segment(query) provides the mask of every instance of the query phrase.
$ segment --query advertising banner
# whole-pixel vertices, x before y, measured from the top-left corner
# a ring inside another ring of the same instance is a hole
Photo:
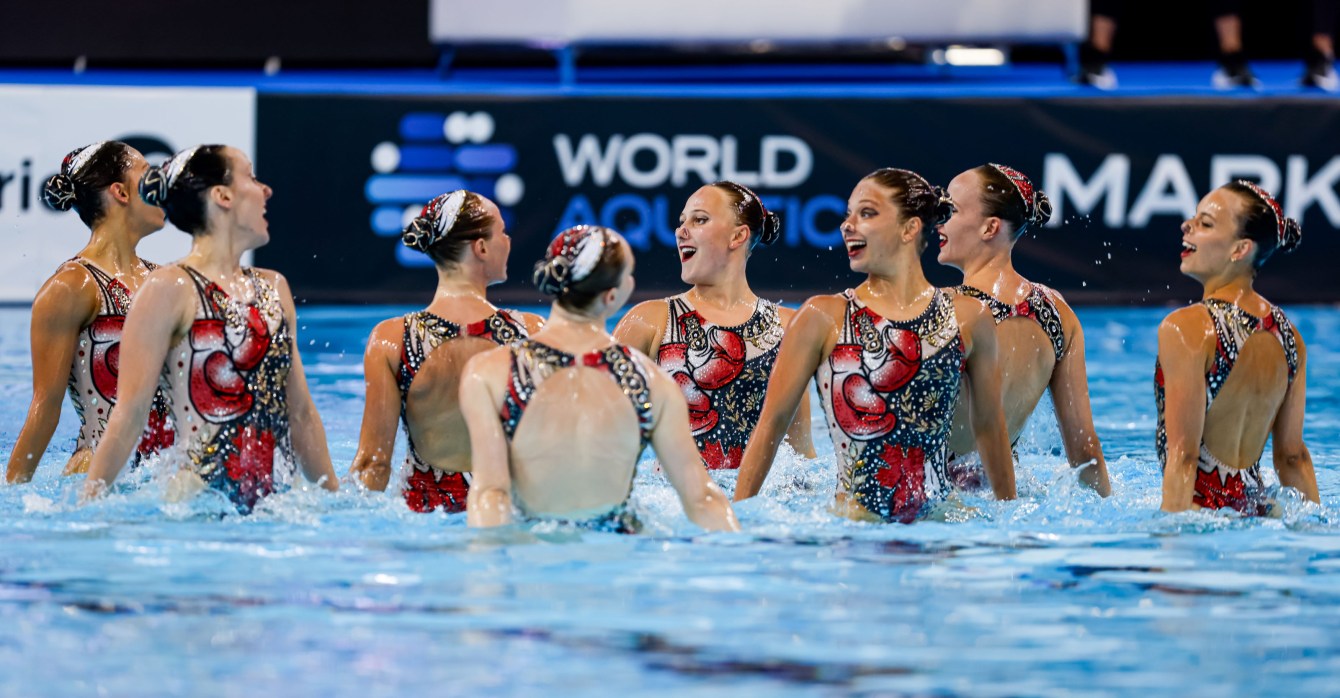
[[[257,253],[261,263],[282,268],[298,294],[316,300],[419,302],[430,294],[435,278],[424,257],[399,245],[400,229],[430,197],[462,186],[492,197],[502,208],[513,240],[511,274],[501,297],[536,300],[528,284],[530,269],[555,231],[580,222],[610,225],[626,235],[637,253],[637,282],[643,295],[682,289],[673,236],[686,197],[705,182],[728,178],[754,188],[783,219],[783,235],[775,246],[755,250],[748,267],[754,290],[772,297],[796,298],[841,290],[861,280],[848,270],[839,227],[852,186],[864,175],[883,165],[913,169],[939,185],[979,163],[998,162],[1020,169],[1048,192],[1057,210],[1053,223],[1019,241],[1014,259],[1023,274],[1059,289],[1076,302],[1163,302],[1190,298],[1199,288],[1178,274],[1180,224],[1212,186],[1243,176],[1279,194],[1287,213],[1304,221],[1301,252],[1272,261],[1259,286],[1280,302],[1340,301],[1340,278],[1320,266],[1340,251],[1333,230],[1340,225],[1340,103],[1317,99],[832,99],[512,98],[309,96],[261,95],[257,139],[266,179],[277,189],[269,210],[275,241]],[[960,275],[936,264],[934,247],[925,256],[927,273],[937,284],[955,283]]]
[[[91,233],[74,211],[56,213],[41,202],[43,182],[58,171],[65,155],[74,148],[103,140],[122,140],[139,150],[151,164],[159,164],[177,150],[201,143],[231,144],[249,153],[254,152],[255,92],[250,89],[195,89],[161,88],[0,86],[0,250],[0,302],[28,302],[57,267],[85,246]],[[170,262],[189,251],[190,237],[169,226],[140,243],[139,256],[155,262]]]

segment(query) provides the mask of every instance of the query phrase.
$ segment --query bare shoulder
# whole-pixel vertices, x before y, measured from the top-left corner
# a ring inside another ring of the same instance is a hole
[[[983,322],[990,323],[994,329],[994,321],[989,311],[983,303],[973,298],[956,293],[952,294],[955,315],[961,328],[971,328],[979,326]]]
[[[1189,330],[1206,329],[1210,327],[1212,323],[1208,310],[1202,305],[1198,303],[1172,311],[1160,322],[1160,333],[1166,329],[1175,330]]]
[[[1158,335],[1161,354],[1166,349],[1172,351],[1189,348],[1203,352],[1207,350],[1216,339],[1212,320],[1207,309],[1202,304],[1194,304],[1176,310],[1168,314],[1159,324]]]
[[[663,327],[668,318],[668,306],[667,299],[655,299],[639,303],[631,308],[620,321],[620,325],[627,319],[634,319],[656,327]]]
[[[806,313],[818,313],[835,318],[841,318],[845,313],[848,301],[842,294],[826,294],[809,297],[794,314]]]
[[[367,345],[366,354],[371,355],[383,354],[389,356],[394,355],[398,358],[403,341],[404,329],[404,317],[394,317],[379,322],[371,332]]]
[[[512,311],[526,328],[528,333],[533,334],[543,328],[545,322],[545,318],[538,314],[528,312]]]

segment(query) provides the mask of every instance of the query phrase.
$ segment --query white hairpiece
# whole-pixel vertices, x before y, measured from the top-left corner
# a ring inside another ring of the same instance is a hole
[[[602,256],[606,242],[603,230],[598,234],[594,231],[584,237],[578,244],[570,270],[569,282],[574,283],[580,281],[590,275]]]
[[[164,169],[166,176],[166,183],[168,188],[171,188],[184,169],[186,165],[198,150],[201,146],[196,146],[178,153],[166,163]]]
[[[73,177],[88,164],[88,163],[101,149],[107,145],[108,141],[101,141],[85,147],[71,160],[66,175]]]
[[[437,239],[439,240],[446,236],[458,218],[464,206],[467,192],[463,190],[457,190],[450,193],[443,203],[437,218],[436,227]]]

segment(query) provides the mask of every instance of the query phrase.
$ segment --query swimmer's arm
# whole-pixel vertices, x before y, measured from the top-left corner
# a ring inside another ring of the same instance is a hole
[[[394,318],[378,324],[370,336],[364,357],[365,401],[358,448],[349,472],[366,488],[376,491],[385,491],[392,471],[392,460],[400,407],[400,393],[397,380],[403,337],[403,319]]]
[[[770,470],[779,444],[788,427],[794,423],[808,384],[821,362],[832,352],[838,325],[845,309],[845,301],[838,296],[813,297],[805,303],[789,324],[780,346],[779,353],[767,387],[764,402],[758,423],[743,455],[734,498],[738,501],[752,497],[758,493]]]
[[[1206,412],[1206,386],[1207,338],[1215,336],[1208,315],[1199,305],[1171,313],[1160,325],[1158,333],[1158,357],[1164,379],[1165,403],[1166,453],[1163,473],[1163,493],[1161,509],[1174,512],[1190,509],[1193,503],[1194,486]]]
[[[1001,380],[994,322],[981,304],[969,298],[956,298],[955,311],[961,322],[961,330],[968,340],[967,375],[969,386],[969,420],[973,430],[976,446],[993,492],[998,500],[1013,499],[1017,496],[1013,458],[1004,416]]]
[[[509,446],[499,416],[503,400],[490,389],[493,384],[501,386],[507,381],[506,362],[510,355],[506,346],[476,354],[465,364],[460,387],[460,407],[468,428],[471,447],[472,480],[467,499],[467,524],[472,527],[490,527],[512,523],[512,511]]]
[[[657,367],[649,366],[648,374],[652,380],[652,398],[657,410],[651,438],[652,446],[668,480],[677,493],[688,518],[703,529],[714,531],[739,531],[739,525],[727,496],[710,478],[694,441],[688,420],[687,403],[677,383]],[[647,364],[651,363],[649,359],[638,357]]]
[[[61,407],[70,374],[80,330],[92,321],[96,312],[98,299],[87,272],[73,264],[68,264],[44,284],[34,300],[31,318],[31,352],[33,371],[33,397],[24,423],[9,458],[6,474],[7,483],[21,483],[30,481],[59,422]]]
[[[795,416],[786,434],[786,442],[802,457],[812,459],[817,457],[813,443],[811,424],[810,394],[807,389],[803,394]],[[787,326],[796,314],[795,310],[788,308],[779,308],[779,314],[783,326]]]
[[[1079,480],[1105,498],[1110,494],[1110,481],[1100,442],[1094,426],[1088,385],[1083,330],[1074,312],[1057,297],[1057,305],[1068,339],[1062,355],[1053,372],[1049,386],[1058,423],[1067,457],[1072,467],[1079,468]]]
[[[300,353],[296,322],[296,309],[286,278],[276,272],[264,272],[274,274],[274,280],[279,291],[292,343],[292,362],[287,382],[286,396],[289,412],[290,434],[295,455],[307,480],[317,483],[327,491],[338,491],[339,482],[332,465],[324,426],[310,394]]]
[[[654,359],[658,353],[660,340],[664,334],[665,326],[668,320],[668,306],[664,300],[654,300],[640,303],[627,312],[620,320],[612,333],[616,341],[641,352]]]
[[[125,322],[119,360],[118,399],[103,436],[92,457],[82,496],[84,500],[98,496],[117,477],[145,428],[149,411],[168,352],[174,340],[189,326],[193,313],[194,291],[180,268],[165,267],[150,274],[135,296]]]
[[[1298,368],[1272,429],[1273,445],[1273,461],[1282,486],[1298,489],[1309,501],[1320,502],[1314,467],[1310,453],[1303,439],[1303,424],[1305,411],[1306,351],[1301,338],[1296,333],[1298,350]]]

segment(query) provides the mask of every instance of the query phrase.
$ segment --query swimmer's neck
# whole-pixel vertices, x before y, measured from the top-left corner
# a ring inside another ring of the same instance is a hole
[[[135,271],[139,263],[136,249],[140,241],[155,231],[137,231],[130,228],[123,216],[115,217],[110,211],[107,216],[93,227],[89,243],[76,255],[91,260],[114,277]]]
[[[1253,300],[1259,297],[1253,287],[1253,280],[1251,276],[1239,274],[1225,277],[1214,277],[1204,281],[1203,300],[1215,299],[1228,301],[1241,306],[1243,300]]]
[[[438,283],[433,303],[448,302],[471,299],[487,303],[486,294],[488,283],[481,270],[476,268],[448,268],[438,267]]]
[[[963,266],[964,284],[974,287],[997,297],[1012,295],[1015,290],[1026,281],[1013,267],[1011,254],[1008,248],[998,250],[992,246],[980,256],[965,262]]]
[[[235,237],[222,230],[211,230],[192,236],[191,251],[179,261],[190,266],[206,276],[216,280],[238,274],[242,270],[241,256],[250,249]]]
[[[695,284],[686,294],[694,307],[700,308],[704,306],[726,312],[731,311],[745,305],[752,308],[757,302],[757,297],[752,291],[743,274],[738,274],[722,280],[718,283],[704,284]]]
[[[895,276],[888,276],[872,274],[857,289],[859,294],[869,299],[877,299],[883,302],[904,308],[923,303],[934,289],[925,276],[919,264],[905,273]]]
[[[555,302],[551,308],[550,315],[543,328],[537,337],[551,334],[570,337],[589,335],[605,340],[610,336],[605,328],[608,314],[600,313],[585,313],[567,309]]]

